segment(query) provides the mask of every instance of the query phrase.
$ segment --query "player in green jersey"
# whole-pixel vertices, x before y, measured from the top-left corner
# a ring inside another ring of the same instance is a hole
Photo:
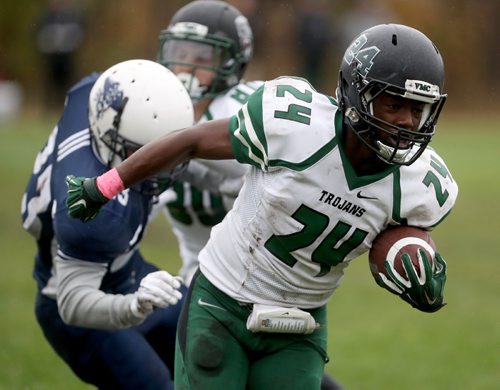
[[[179,323],[175,375],[177,388],[212,389],[228,386],[246,388],[318,389],[327,357],[326,303],[339,284],[350,261],[368,251],[375,237],[390,225],[411,225],[430,230],[443,220],[455,204],[458,188],[443,160],[428,144],[434,135],[436,122],[446,98],[443,92],[444,68],[441,56],[432,42],[418,30],[402,25],[377,25],[361,33],[347,49],[341,63],[336,99],[319,93],[303,78],[282,77],[265,83],[233,117],[208,122],[176,132],[145,146],[117,167],[96,178],[69,178],[68,205],[71,216],[82,219],[94,214],[108,199],[101,194],[114,194],[161,169],[170,168],[192,158],[235,159],[251,167],[236,202],[222,222],[213,228],[209,242],[199,255],[200,269],[193,279]],[[446,262],[440,267],[435,267],[432,274],[419,285],[404,286],[401,295],[414,295],[414,307],[425,312],[433,312],[443,307],[443,289],[446,278]]]

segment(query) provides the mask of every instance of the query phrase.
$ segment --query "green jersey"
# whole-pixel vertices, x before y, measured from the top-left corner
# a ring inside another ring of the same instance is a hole
[[[406,224],[431,229],[449,213],[456,200],[458,188],[441,157],[429,147],[416,162],[409,166],[388,166],[386,170],[375,175],[357,176],[345,154],[342,145],[342,117],[334,99],[316,92],[307,81],[299,78],[282,77],[266,83],[251,96],[248,101],[231,120],[230,133],[233,150],[238,161],[252,166],[246,175],[243,187],[233,207],[222,222],[213,228],[209,242],[200,255],[200,267],[205,276],[218,288],[238,301],[310,309],[324,305],[339,284],[350,261],[368,251],[374,238],[389,225]]]

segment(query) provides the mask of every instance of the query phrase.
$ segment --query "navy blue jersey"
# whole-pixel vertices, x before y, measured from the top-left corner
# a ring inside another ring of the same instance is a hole
[[[106,264],[107,272],[101,284],[101,290],[110,293],[127,293],[135,291],[137,287],[137,279],[143,272],[137,268],[142,266],[142,259],[136,247],[143,235],[153,201],[152,196],[143,194],[136,188],[125,191],[110,201],[104,206],[96,219],[86,224],[68,216],[66,204],[67,190],[65,179],[68,174],[79,176],[92,177],[104,173],[108,168],[97,156],[92,147],[87,110],[89,92],[100,74],[94,73],[83,79],[68,92],[64,112],[45,145],[36,158],[32,175],[26,188],[22,204],[23,227],[37,239],[37,252],[35,260],[34,275],[39,289],[50,296],[56,291],[57,281],[52,274],[52,262],[56,252],[62,260],[81,260]]]

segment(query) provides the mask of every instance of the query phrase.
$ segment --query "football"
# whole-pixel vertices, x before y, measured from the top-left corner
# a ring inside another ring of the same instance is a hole
[[[408,226],[397,226],[388,228],[380,233],[375,239],[369,252],[369,264],[372,275],[376,277],[379,272],[388,276],[384,266],[384,261],[393,262],[394,268],[405,280],[409,279],[403,267],[401,257],[402,253],[407,253],[410,257],[415,267],[418,276],[421,276],[419,262],[417,255],[418,248],[424,249],[431,263],[432,270],[434,267],[433,262],[434,254],[436,250],[435,244],[427,231],[420,228]]]

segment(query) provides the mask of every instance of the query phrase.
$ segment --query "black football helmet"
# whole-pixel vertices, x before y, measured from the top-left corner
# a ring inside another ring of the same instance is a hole
[[[158,62],[171,69],[175,64],[191,68],[191,73],[181,73],[177,75],[185,85],[193,101],[211,97],[239,83],[253,54],[253,34],[247,19],[234,7],[223,1],[213,0],[196,0],[183,7],[173,16],[168,27],[159,33],[159,41]],[[195,76],[195,71],[200,68],[211,70],[215,73],[215,78],[210,85],[201,85]],[[203,59],[202,64],[196,63],[192,58],[195,54],[197,58]]]
[[[442,58],[438,50],[429,38],[419,31],[407,26],[395,24],[381,24],[365,30],[350,44],[343,57],[340,69],[337,98],[344,115],[344,121],[366,145],[376,152],[379,158],[389,164],[410,165],[420,156],[427,146],[435,132],[435,126],[439,115],[447,96],[442,93],[444,81],[444,66]],[[382,93],[388,93],[424,103],[421,121],[416,132],[383,121],[373,115],[373,100]],[[395,145],[388,145],[380,141],[378,136],[382,132],[390,133],[395,139]],[[389,131],[383,127],[389,127]]]

